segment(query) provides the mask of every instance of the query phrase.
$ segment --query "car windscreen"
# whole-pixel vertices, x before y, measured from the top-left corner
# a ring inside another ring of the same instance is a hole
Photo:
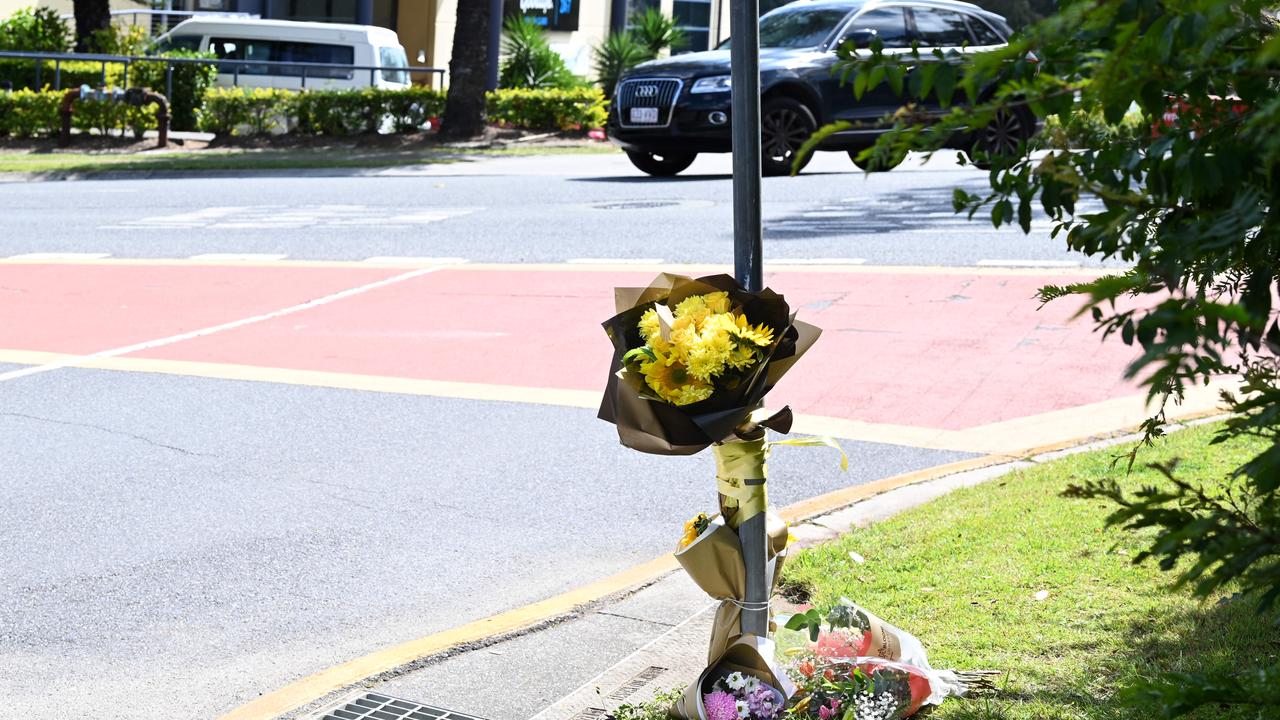
[[[398,47],[392,48],[382,47],[379,51],[379,65],[384,68],[408,68],[408,63],[404,48]],[[384,69],[380,71],[383,82],[406,84],[409,82],[409,73],[402,70],[392,70]]]
[[[849,10],[842,8],[788,8],[784,7],[763,17],[760,24],[760,46],[767,48],[796,48],[815,47],[821,45],[849,14]]]
[[[818,8],[784,7],[762,17],[759,30],[760,48],[798,48],[815,47],[821,45],[849,14],[850,10],[841,8]],[[732,40],[727,39],[716,45],[716,49],[730,49]]]

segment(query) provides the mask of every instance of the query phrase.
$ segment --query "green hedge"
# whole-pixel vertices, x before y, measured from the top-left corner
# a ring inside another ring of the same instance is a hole
[[[10,84],[13,90],[24,89],[52,89],[55,84],[55,67],[53,62],[45,61],[41,63],[40,87],[37,87],[36,61],[23,59],[0,59],[0,84]],[[85,84],[95,87],[103,84],[102,63],[82,61],[61,62],[60,85],[63,89],[81,86]],[[109,87],[122,85],[123,64],[109,63],[106,66],[106,83]]]
[[[404,89],[322,90],[299,92],[268,88],[212,88],[202,93],[202,103],[198,108],[183,101],[188,117],[202,129],[222,136],[236,133],[265,134],[279,129],[305,134],[344,136],[391,129],[395,132],[413,132],[427,122],[444,115],[445,93],[424,87]],[[606,116],[604,95],[597,89],[566,90],[499,90],[486,96],[490,121],[513,127],[542,130],[586,129],[603,125]],[[57,132],[60,123],[56,110],[64,92],[23,90],[0,94],[0,133],[26,137]],[[124,105],[106,103],[102,108],[89,102],[78,104],[72,119],[76,127],[86,130],[129,129],[137,134],[154,127],[154,107],[130,110]],[[137,63],[131,70],[130,85],[163,89],[163,63]],[[178,104],[171,102],[172,128],[177,129]],[[175,71],[174,98],[183,98]],[[190,87],[195,88],[202,79],[195,78]]]
[[[254,134],[270,132],[282,126],[290,131],[305,134],[344,136],[378,131],[388,124],[395,133],[414,132],[426,122],[443,114],[444,93],[428,88],[413,87],[405,89],[319,90],[300,92],[262,88],[215,88],[205,94],[202,127],[207,131],[223,135],[241,130]]]
[[[486,113],[490,122],[521,128],[547,130],[572,130],[602,127],[607,119],[606,100],[602,91],[594,87],[561,90],[555,89],[501,89],[488,93],[486,97]]]
[[[63,91],[50,91],[38,92],[26,89],[9,93],[0,93],[0,136],[8,135],[25,138],[43,135],[57,136],[61,121],[59,111],[64,95]],[[72,110],[72,125],[83,132],[109,133],[132,132],[135,138],[141,138],[144,132],[157,127],[154,105],[139,107],[103,100],[79,99],[74,102]]]

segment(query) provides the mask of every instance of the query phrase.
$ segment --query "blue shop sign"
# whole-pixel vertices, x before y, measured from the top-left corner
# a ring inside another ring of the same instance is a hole
[[[559,31],[576,31],[579,27],[578,13],[581,0],[505,0],[505,15],[521,15],[550,30]]]

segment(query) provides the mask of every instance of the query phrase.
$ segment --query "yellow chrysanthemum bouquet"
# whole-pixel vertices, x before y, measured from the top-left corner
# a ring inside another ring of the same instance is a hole
[[[721,291],[686,297],[675,306],[674,311],[664,305],[656,304],[641,315],[637,326],[646,345],[628,351],[622,359],[626,368],[643,375],[646,385],[661,400],[680,406],[707,400],[713,396],[717,386],[730,389],[738,387],[765,358],[765,352],[773,343],[774,329],[764,324],[752,325],[744,314],[731,309],[728,293]]]
[[[641,451],[669,455],[691,454],[731,438],[777,381],[808,348],[820,334],[816,327],[795,321],[783,297],[767,289],[759,293],[746,293],[730,276],[718,275],[695,279],[663,273],[646,288],[618,290],[618,314],[603,324],[615,347],[614,363],[599,416],[616,424],[622,444]],[[757,424],[788,432],[790,412],[785,408]]]

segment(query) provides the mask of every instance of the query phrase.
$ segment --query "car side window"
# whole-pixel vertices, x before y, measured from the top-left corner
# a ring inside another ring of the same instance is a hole
[[[957,47],[972,43],[962,14],[956,12],[915,6],[912,11],[914,17],[917,37],[922,47]]]
[[[869,11],[858,16],[847,26],[843,36],[838,45],[842,45],[846,42],[853,42],[856,47],[867,47],[873,38],[878,38],[883,44],[883,48],[910,48],[910,36],[906,28],[905,14],[902,8],[882,8]]]
[[[1005,39],[982,19],[971,15],[966,18],[970,29],[975,38],[977,46],[986,46],[1001,45],[1005,43]]]

